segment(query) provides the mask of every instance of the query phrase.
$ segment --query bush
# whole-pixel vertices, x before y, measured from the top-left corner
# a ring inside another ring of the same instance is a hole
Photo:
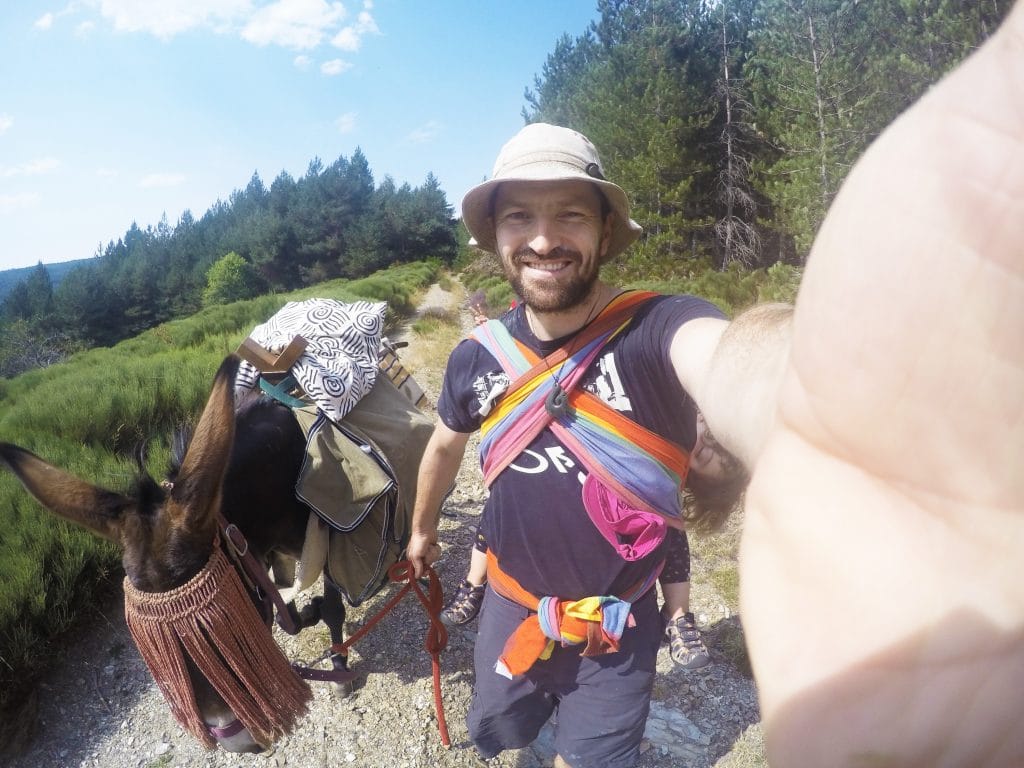
[[[255,297],[265,291],[265,286],[254,268],[243,258],[233,251],[219,258],[209,269],[206,276],[207,283],[202,296],[204,306],[227,303]]]

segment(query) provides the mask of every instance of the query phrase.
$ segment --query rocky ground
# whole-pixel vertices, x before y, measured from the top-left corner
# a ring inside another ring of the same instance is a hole
[[[120,594],[96,607],[95,617],[66,645],[40,689],[37,733],[23,754],[6,762],[13,768],[39,768],[73,766],[105,768],[155,768],[159,766],[365,766],[424,767],[494,766],[522,768],[551,765],[550,730],[529,747],[482,762],[468,741],[464,718],[471,696],[474,625],[452,634],[441,658],[443,700],[452,746],[442,747],[434,711],[430,659],[423,647],[427,622],[420,604],[409,596],[355,647],[350,660],[360,676],[356,692],[342,701],[332,696],[328,685],[314,683],[314,701],[300,727],[267,754],[238,756],[206,751],[176,724],[137,653],[124,624]],[[659,673],[640,768],[762,765],[756,686],[711,643],[712,665],[696,673],[676,671],[664,646],[658,655]],[[456,490],[446,504],[440,527],[444,554],[437,567],[447,595],[453,593],[465,572],[473,531],[482,507],[483,493],[474,446],[470,445]],[[693,608],[709,637],[735,620],[712,589],[694,580]],[[314,627],[293,638],[278,632],[280,643],[292,660],[313,662],[328,643],[326,631]],[[434,287],[423,300],[421,314],[442,309],[458,312],[467,328],[470,320],[459,295]],[[416,376],[433,402],[440,384],[443,358],[416,365]],[[352,632],[392,594],[387,589],[361,607],[349,611],[347,629]]]

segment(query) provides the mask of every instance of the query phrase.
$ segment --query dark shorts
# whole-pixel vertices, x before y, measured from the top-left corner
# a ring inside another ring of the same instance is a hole
[[[658,650],[662,632],[655,591],[651,590],[632,607],[637,626],[625,629],[619,652],[588,658],[580,656],[583,646],[556,647],[550,659],[538,662],[526,673],[511,681],[493,670],[508,637],[530,612],[487,588],[475,649],[475,682],[473,699],[467,719],[470,736],[479,753],[487,759],[506,749],[523,748],[532,742],[551,715],[555,716],[555,750],[573,768],[627,768],[637,759],[648,713]]]

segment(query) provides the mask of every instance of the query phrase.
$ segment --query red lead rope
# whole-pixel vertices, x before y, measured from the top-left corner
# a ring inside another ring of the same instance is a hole
[[[439,655],[447,645],[447,630],[439,618],[443,605],[443,592],[435,571],[427,565],[429,584],[428,594],[424,594],[422,586],[414,577],[411,562],[402,559],[389,568],[388,575],[392,583],[406,582],[405,586],[394,595],[378,612],[344,643],[331,646],[331,653],[347,655],[348,648],[364,635],[411,590],[415,592],[427,613],[430,624],[425,642],[425,649],[431,654],[435,705],[442,744],[446,747],[451,745],[444,714],[440,686],[440,668]],[[249,550],[248,542],[238,527],[219,515],[219,523],[229,544],[228,549],[243,571],[262,593],[268,610],[273,611],[272,605],[276,607],[279,625],[289,634],[294,635],[299,631],[276,587],[269,578],[266,568]],[[340,682],[353,679],[356,675],[347,669],[323,670],[293,665],[299,675],[305,679]]]
[[[450,739],[444,714],[440,683],[440,653],[446,648],[448,636],[446,627],[442,624],[439,617],[443,606],[443,594],[439,579],[435,571],[428,566],[429,589],[426,595],[421,585],[415,577],[411,563],[407,560],[402,560],[391,566],[388,571],[388,575],[392,582],[405,584],[386,604],[357,631],[343,643],[330,646],[332,652],[346,655],[349,648],[364,635],[411,590],[415,593],[426,612],[430,623],[425,640],[424,646],[432,658],[432,672],[435,708],[442,745],[450,747]]]

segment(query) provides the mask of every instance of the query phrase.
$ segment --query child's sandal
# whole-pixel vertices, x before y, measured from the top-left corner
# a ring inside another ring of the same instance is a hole
[[[669,645],[670,656],[674,663],[684,669],[691,670],[705,667],[710,661],[710,655],[701,638],[699,631],[696,626],[693,614],[688,612],[679,618],[667,621],[665,632]]]
[[[451,602],[440,614],[440,621],[448,627],[460,626],[468,623],[478,616],[482,603],[486,585],[473,585],[467,580],[462,584]]]

